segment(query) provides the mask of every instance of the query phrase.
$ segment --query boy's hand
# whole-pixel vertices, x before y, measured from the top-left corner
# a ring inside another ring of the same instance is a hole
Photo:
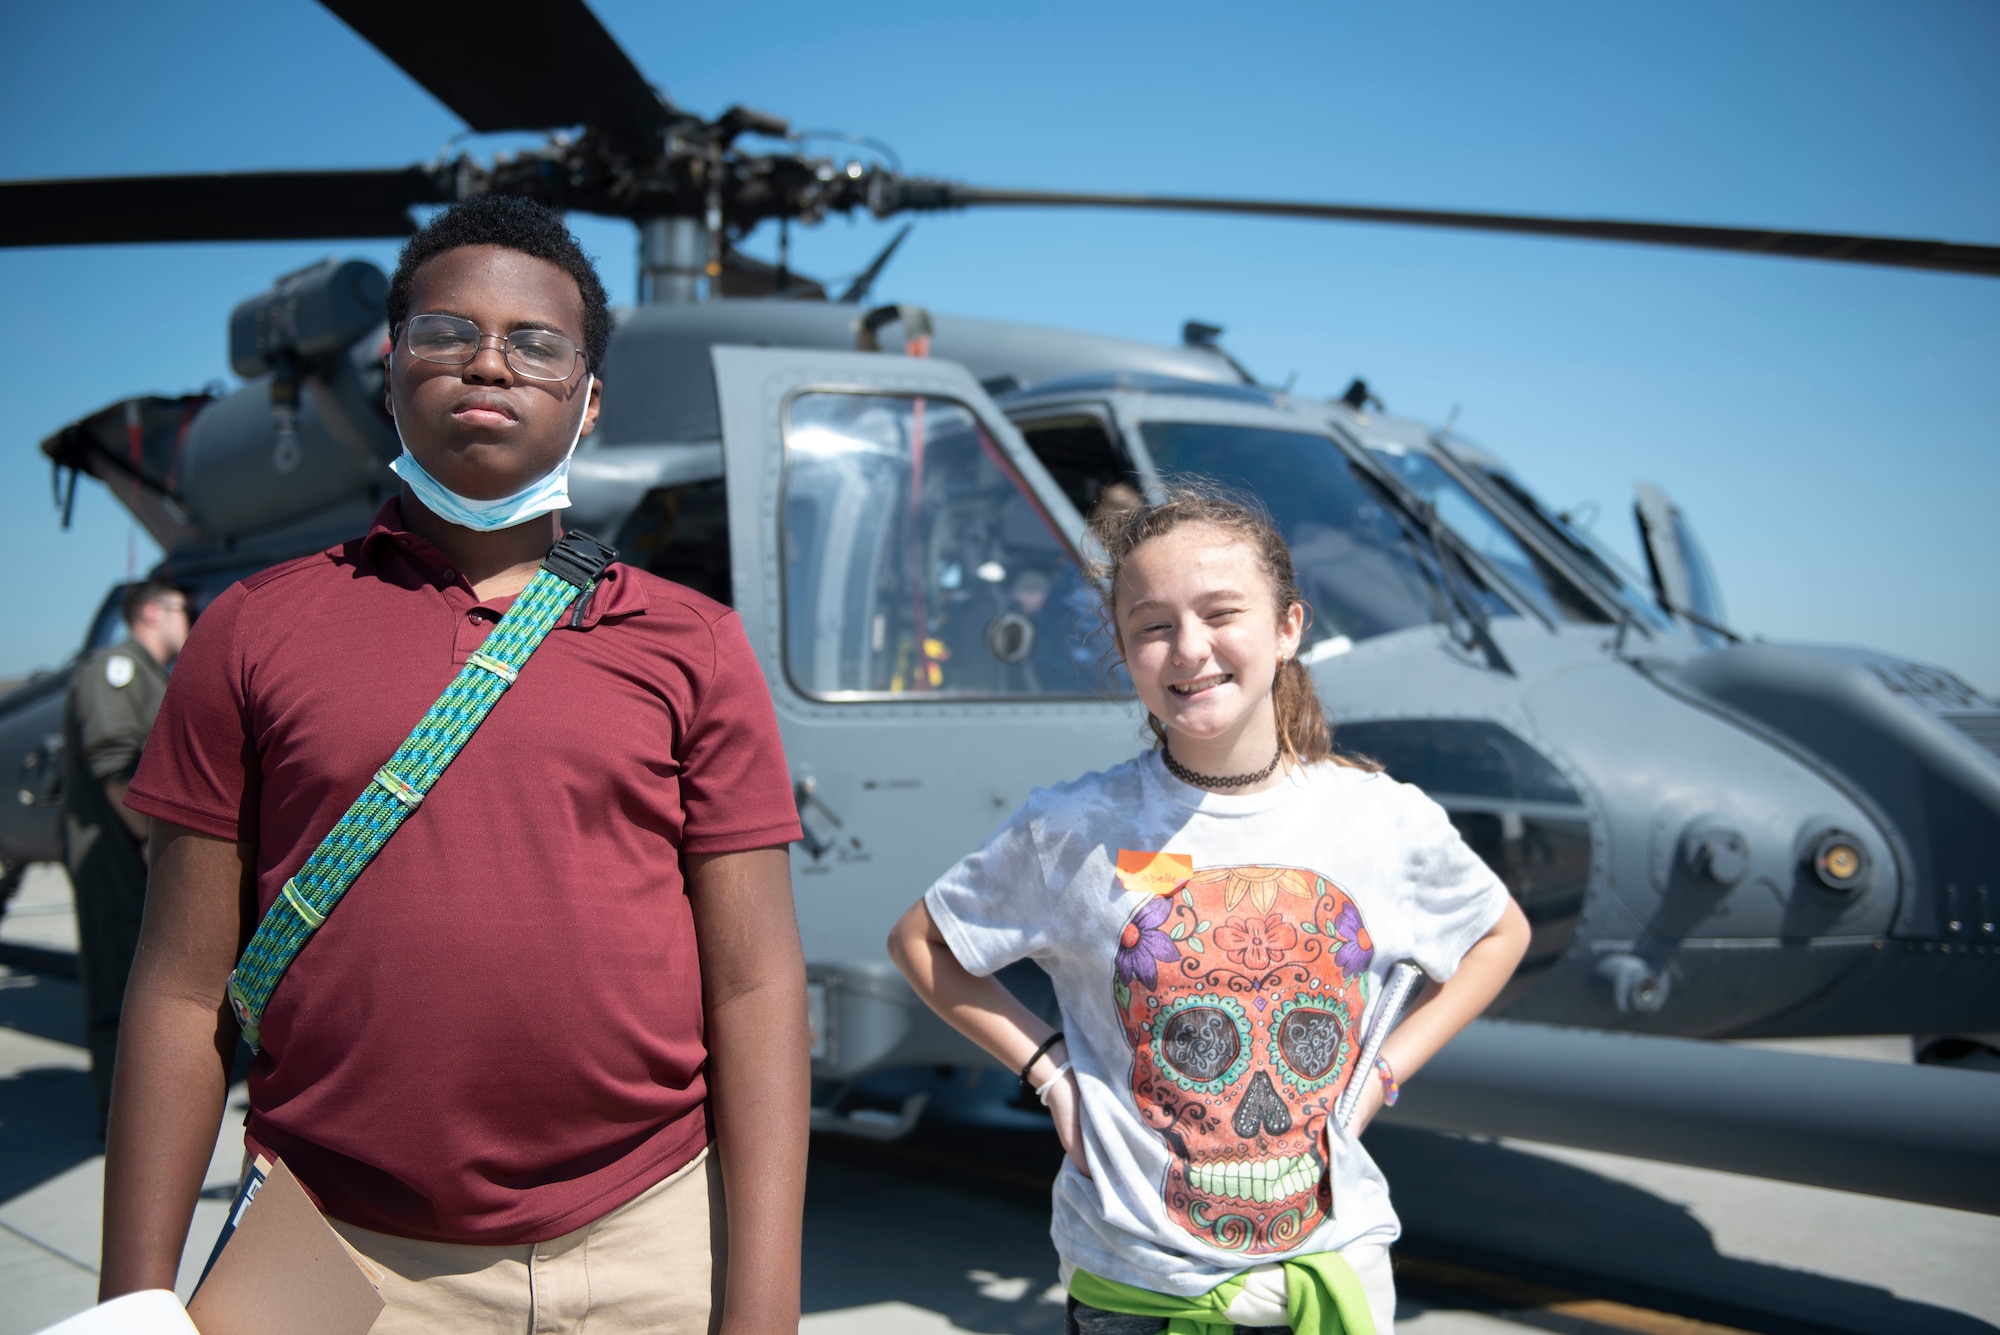
[[[1049,1091],[1047,1106],[1054,1120],[1056,1131],[1070,1161],[1086,1179],[1091,1176],[1084,1154],[1080,1092],[1075,1073],[1071,1069]]]

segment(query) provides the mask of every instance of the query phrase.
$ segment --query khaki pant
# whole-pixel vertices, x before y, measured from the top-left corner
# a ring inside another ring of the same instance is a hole
[[[706,1150],[697,1159],[630,1202],[590,1224],[555,1239],[527,1246],[485,1246],[418,1241],[374,1232],[336,1220],[328,1220],[354,1251],[384,1275],[377,1287],[387,1305],[370,1335],[414,1335],[436,1331],[468,1335],[539,1335],[556,1332],[620,1335],[631,1332],[707,1335],[720,1318],[725,1274],[723,1200],[719,1165]]]

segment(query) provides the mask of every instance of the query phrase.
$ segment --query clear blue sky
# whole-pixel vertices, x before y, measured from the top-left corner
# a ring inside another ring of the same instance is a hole
[[[1212,4],[669,4],[598,0],[598,12],[647,73],[685,107],[713,115],[733,101],[892,142],[910,169],[994,185],[1200,192],[1859,231],[2000,243],[2000,6],[1979,2],[1262,4],[1228,14]],[[1281,222],[1012,212],[921,221],[879,294],[944,309],[1171,341],[1188,316],[1226,324],[1231,349],[1265,378],[1328,394],[1363,373],[1395,410],[1458,423],[1558,504],[1597,501],[1599,533],[1630,552],[1630,487],[1642,479],[1668,488],[1704,534],[1735,623],[1777,639],[1867,644],[1954,669],[1991,693],[2000,681],[2000,281],[1567,243]],[[0,178],[405,163],[433,156],[460,127],[452,116],[316,4],[4,3],[0,7]],[[0,676],[65,659],[107,583],[126,572],[131,526],[102,489],[87,487],[72,532],[59,533],[37,441],[67,421],[138,391],[179,392],[226,377],[226,312],[276,275],[332,252],[392,262],[390,248],[349,243],[0,251],[0,309],[31,366],[0,378]],[[825,275],[852,272],[888,235],[886,226],[840,221],[795,237],[794,262]],[[619,300],[633,290],[633,234],[624,224],[577,220]],[[468,12],[468,41],[533,41],[533,33],[483,30]]]

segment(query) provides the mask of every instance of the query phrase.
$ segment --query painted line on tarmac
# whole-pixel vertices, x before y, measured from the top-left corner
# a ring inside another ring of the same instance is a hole
[[[1488,1314],[1517,1323],[1579,1335],[1588,1332],[1630,1332],[1634,1335],[1748,1335],[1744,1328],[1700,1320],[1577,1292],[1569,1289],[1391,1249],[1399,1291],[1408,1287],[1419,1301],[1425,1289],[1480,1298]]]
[[[95,1275],[99,1272],[96,1266],[83,1261],[47,1243],[0,1220],[0,1229],[25,1243],[58,1259],[88,1274]]]

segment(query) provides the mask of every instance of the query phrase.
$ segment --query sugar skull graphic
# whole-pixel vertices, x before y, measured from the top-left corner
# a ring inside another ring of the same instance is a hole
[[[1132,1088],[1139,1112],[1171,1150],[1161,1192],[1171,1218],[1208,1245],[1254,1257],[1295,1248],[1331,1212],[1321,1135],[1358,1052],[1364,976],[1374,948],[1356,907],[1346,893],[1309,869],[1243,866],[1198,870],[1169,894],[1147,897],[1123,928],[1115,960],[1114,996],[1133,1052]]]

